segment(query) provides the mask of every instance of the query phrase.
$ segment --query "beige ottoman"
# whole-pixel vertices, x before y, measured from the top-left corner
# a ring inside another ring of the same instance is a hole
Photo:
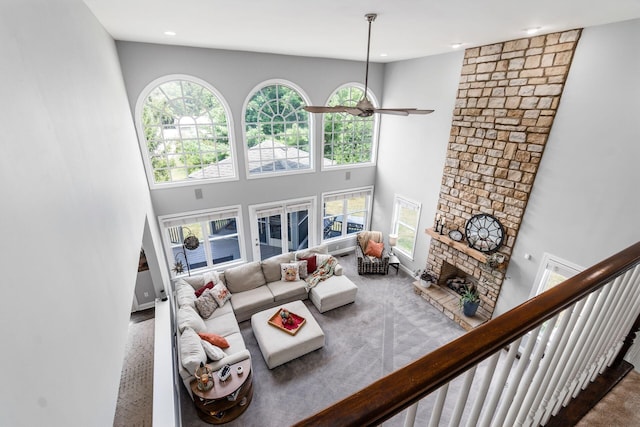
[[[350,279],[343,275],[335,275],[319,283],[309,291],[309,298],[321,314],[328,311],[355,301],[357,291],[357,287]]]
[[[324,346],[325,338],[324,333],[310,312],[302,301],[295,301],[254,314],[251,318],[252,329],[267,366],[271,369]],[[268,320],[281,308],[285,308],[289,311],[305,318],[306,322],[294,336],[269,324]]]

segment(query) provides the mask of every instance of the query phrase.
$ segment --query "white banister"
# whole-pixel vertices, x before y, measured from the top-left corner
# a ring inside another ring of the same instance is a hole
[[[543,425],[564,406],[608,367],[612,364],[624,344],[627,334],[640,314],[640,264],[610,281],[597,290],[568,307],[534,329],[510,343],[506,355],[502,349],[489,355],[452,381],[462,381],[453,388],[449,388],[450,381],[438,389],[428,426],[433,427],[445,423],[452,427],[464,424],[468,427],[534,426]],[[418,402],[407,409],[404,427],[413,427],[417,416]],[[443,415],[445,403],[451,390],[450,400],[456,399],[452,413]],[[473,387],[476,377],[480,383]]]

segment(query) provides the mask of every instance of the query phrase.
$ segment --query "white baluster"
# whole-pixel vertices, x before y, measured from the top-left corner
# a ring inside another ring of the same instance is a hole
[[[449,424],[449,427],[455,427],[459,425],[468,397],[469,391],[473,382],[477,366],[477,364],[470,369],[466,372],[462,388],[460,392],[459,397],[453,412],[452,417]]]
[[[500,357],[500,350],[491,356],[488,360],[488,363],[482,384],[478,392],[477,397],[467,422],[466,427],[474,427],[478,425],[478,420],[487,396],[488,391],[492,381],[496,366]]]
[[[420,400],[417,401],[407,409],[407,413],[405,418],[404,427],[413,427],[414,425],[418,407]]]
[[[431,415],[430,421],[429,423],[429,427],[438,427],[442,413],[448,390],[449,383],[444,384],[438,391],[438,392]]]

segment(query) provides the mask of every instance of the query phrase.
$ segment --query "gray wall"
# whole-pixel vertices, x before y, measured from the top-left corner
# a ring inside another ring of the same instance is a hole
[[[587,267],[640,240],[638,221],[640,217],[640,169],[637,164],[640,157],[640,82],[640,56],[636,53],[640,40],[640,19],[585,29],[577,49],[561,102],[538,173],[498,301],[495,314],[500,314],[528,299],[543,252],[548,252],[572,262]],[[437,112],[425,118],[385,118],[382,127],[373,228],[389,231],[393,194],[398,193],[422,202],[421,230],[431,226],[436,208],[462,57],[461,52],[389,64],[385,70],[384,97],[386,106],[401,104],[435,108]],[[419,232],[415,261],[400,260],[412,269],[424,267],[428,251],[429,236]],[[531,260],[525,260],[524,254],[531,254]]]
[[[114,43],[81,0],[31,1],[11,0],[0,5],[0,78],[0,116],[2,123],[2,152],[0,170],[2,178],[0,219],[3,248],[0,266],[3,274],[0,304],[0,334],[3,338],[0,389],[0,426],[110,426],[113,421],[145,217],[153,214]]]
[[[230,106],[238,157],[239,181],[152,190],[151,195],[157,216],[236,204],[242,205],[245,222],[245,240],[248,258],[252,258],[247,205],[317,195],[319,205],[321,192],[372,185],[375,178],[375,167],[356,167],[327,172],[320,172],[322,131],[321,116],[315,115],[316,169],[314,173],[259,179],[246,180],[242,133],[242,109],[246,99],[258,84],[271,79],[284,79],[297,85],[307,94],[314,105],[323,105],[334,90],[345,83],[354,82],[364,83],[364,63],[360,62],[196,48],[125,42],[116,42],[132,112],[140,94],[149,83],[160,77],[173,74],[184,74],[197,77],[209,83],[219,91]],[[380,101],[384,68],[383,64],[370,64],[370,87]],[[203,190],[203,199],[196,200],[194,191],[197,187]],[[346,170],[351,172],[350,180],[346,179]]]
[[[496,309],[496,314],[502,313],[527,299],[544,252],[551,253],[586,268],[640,240],[638,221],[640,217],[640,169],[637,164],[640,157],[640,57],[637,50],[640,43],[640,19],[610,25],[586,28],[578,44],[561,102],[540,166]],[[523,258],[526,253],[533,255],[530,261]]]
[[[391,228],[394,195],[398,194],[421,203],[421,210],[414,259],[399,255],[401,263],[412,271],[425,267],[430,240],[423,230],[433,225],[442,176],[461,66],[464,52],[453,53],[387,64],[385,72],[384,98],[386,107],[410,107],[434,109],[434,113],[426,116],[411,116],[407,117],[385,116],[382,120],[378,167],[376,179],[376,193],[372,229],[383,231],[386,238]]]

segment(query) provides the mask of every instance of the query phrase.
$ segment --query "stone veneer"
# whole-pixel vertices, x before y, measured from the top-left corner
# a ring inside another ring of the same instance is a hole
[[[488,213],[499,219],[505,229],[506,236],[504,245],[498,250],[508,259],[511,254],[549,133],[551,129],[581,29],[567,31],[466,49],[454,112],[437,211],[446,218],[445,230],[456,229],[463,231],[467,220],[477,213]],[[492,316],[504,277],[506,268],[494,269],[440,241],[431,238],[427,269],[440,276],[444,260],[477,279],[482,300],[478,315],[486,319]],[[452,319],[460,317],[460,313],[448,313],[445,307],[444,312]],[[431,300],[425,292],[424,297]]]

